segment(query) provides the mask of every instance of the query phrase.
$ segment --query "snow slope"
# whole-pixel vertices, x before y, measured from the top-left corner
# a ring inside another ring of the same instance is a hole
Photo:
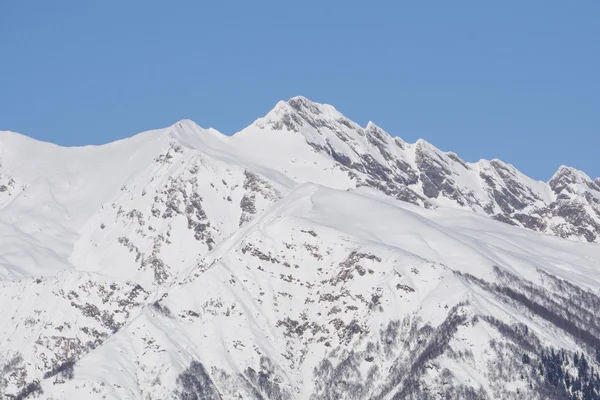
[[[468,163],[421,140],[413,145],[392,137],[373,123],[362,129],[333,108],[298,97],[278,104],[271,112],[231,138],[187,120],[103,146],[65,148],[0,131],[0,396],[8,398],[89,399],[247,399],[561,398],[597,395],[593,372],[582,388],[554,383],[554,375],[537,369],[551,351],[562,352],[566,360],[585,354],[590,367],[598,368],[600,341],[600,248],[596,243],[600,230],[600,186],[582,172],[563,166],[547,184],[530,179],[511,166],[497,160]],[[583,374],[564,359],[561,368]]]

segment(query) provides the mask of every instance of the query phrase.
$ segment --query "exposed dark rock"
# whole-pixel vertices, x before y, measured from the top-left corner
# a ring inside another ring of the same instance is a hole
[[[516,210],[520,210],[525,208],[525,204],[516,197],[511,193],[504,188],[500,189],[502,190],[493,189],[493,197],[496,202],[500,208],[503,212],[509,214]]]
[[[245,377],[250,384],[256,389],[256,398],[268,400],[286,400],[292,398],[291,394],[283,384],[283,380],[276,371],[276,367],[268,357],[262,356],[260,360],[260,369],[257,371],[250,367],[246,368],[244,372]]]
[[[525,214],[515,213],[513,216],[514,219],[518,221],[526,228],[536,231],[543,231],[546,229],[547,225],[541,218]]]
[[[181,373],[177,378],[177,384],[178,388],[175,393],[176,397],[182,400],[223,400],[217,388],[202,363],[198,361],[192,361],[188,368]]]
[[[17,395],[12,398],[15,400],[24,400],[28,398],[33,395],[37,396],[38,395],[43,394],[43,391],[40,384],[39,380],[34,380],[34,381],[27,384]]]
[[[75,365],[74,361],[69,360],[62,363],[55,368],[48,372],[44,373],[44,380],[58,375],[64,379],[73,379],[74,375],[74,365]]]
[[[470,169],[469,168],[465,161],[460,158],[457,154],[452,152],[448,152],[447,155],[450,159],[458,163],[466,169]]]
[[[350,158],[345,155],[341,153],[338,153],[335,149],[330,143],[331,142],[327,141],[328,149],[327,153],[330,154],[333,159],[340,164],[350,168],[353,168],[353,164]]]
[[[512,219],[503,214],[495,214],[497,215],[493,215],[492,218],[498,221],[506,223],[512,225],[517,225]]]
[[[412,185],[418,183],[418,175],[414,169],[406,162],[401,160],[396,160],[395,164],[398,169],[403,174],[394,176],[394,181],[398,182],[398,178],[399,180],[406,185]]]

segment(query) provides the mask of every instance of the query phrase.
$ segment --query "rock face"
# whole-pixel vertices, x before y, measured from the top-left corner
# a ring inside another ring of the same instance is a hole
[[[299,97],[278,104],[271,112],[231,138],[183,120],[170,127],[99,147],[63,148],[0,131],[0,398],[190,399],[597,399],[600,393],[600,296],[600,182],[576,170],[562,166],[548,183],[534,181],[500,160],[467,163],[456,154],[443,152],[421,139],[413,145],[391,136],[371,122],[362,128],[331,107]]]

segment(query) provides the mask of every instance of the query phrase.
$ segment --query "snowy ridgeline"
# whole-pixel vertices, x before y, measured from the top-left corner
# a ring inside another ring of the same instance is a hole
[[[364,129],[329,107],[298,97],[279,104],[268,114],[231,138],[188,121],[99,147],[63,148],[8,132],[0,132],[0,398],[111,399],[600,399],[600,181],[563,166],[548,183],[534,181],[499,160],[466,163],[453,153],[444,153],[422,140],[413,145],[392,137],[371,122]]]

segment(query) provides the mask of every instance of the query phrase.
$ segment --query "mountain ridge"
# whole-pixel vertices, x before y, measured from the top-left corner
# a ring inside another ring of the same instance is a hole
[[[296,96],[287,101],[281,101],[268,113],[234,135],[226,136],[212,128],[204,129],[191,120],[181,120],[166,128],[149,131],[105,145],[76,147],[69,151],[90,151],[147,141],[177,141],[182,145],[241,166],[260,169],[262,173],[279,175],[278,181],[307,182],[319,175],[318,169],[330,170],[329,176],[315,182],[328,186],[347,189],[364,185],[374,187],[398,199],[427,207],[439,205],[470,209],[506,223],[567,238],[595,242],[600,240],[600,186],[586,174],[571,167],[560,166],[549,182],[536,181],[523,174],[513,166],[497,159],[466,162],[455,153],[442,151],[422,138],[411,144],[391,135],[370,121],[365,128],[347,118],[332,106],[315,103],[302,96]],[[289,161],[308,158],[305,143],[322,158],[313,162],[321,168],[302,167],[301,177],[290,171],[298,169],[296,165],[290,165]],[[568,193],[559,194],[567,187]]]
[[[290,106],[289,102],[297,103],[308,102],[314,106],[318,105],[323,106],[330,107],[335,111],[345,118],[334,106],[327,104],[322,104],[314,102],[303,96],[299,95],[293,97],[286,101],[281,99],[265,116],[259,118],[246,127],[230,135],[222,133],[217,129],[211,127],[205,128],[198,124],[193,120],[188,118],[184,118],[175,122],[167,127],[154,129],[137,133],[132,136],[121,138],[110,142],[99,144],[89,144],[69,146],[62,145],[49,141],[43,141],[15,131],[7,130],[0,130],[0,135],[5,134],[17,135],[19,137],[30,139],[36,142],[48,144],[61,148],[75,149],[78,148],[94,148],[101,147],[129,140],[140,135],[147,135],[167,131],[179,125],[190,125],[201,131],[211,131],[219,134],[225,137],[232,137],[246,130],[257,122],[266,118],[283,105]],[[352,121],[351,122],[362,129],[367,130],[371,127],[386,134],[395,141],[397,139],[405,143],[400,136],[394,136],[383,129],[373,121],[369,120],[364,128]],[[583,171],[567,165],[560,165],[553,175],[553,178],[562,168],[566,168],[583,173],[592,181],[600,181],[600,177],[593,179]],[[469,164],[476,164],[480,161],[485,161],[500,162],[516,169],[515,165],[505,162],[497,157],[490,159],[482,159],[475,161],[470,161]],[[424,142],[439,150],[437,147],[430,142],[423,138],[418,138],[414,145],[420,142]],[[457,156],[459,155],[453,151],[446,151],[440,150],[445,153]],[[533,180],[548,183],[552,177],[547,181],[536,179]]]
[[[562,166],[548,183],[532,180],[499,159],[469,163],[422,140],[412,144],[392,137],[372,122],[363,128],[332,108],[297,96],[235,135],[226,136],[188,120],[103,146],[63,148],[0,133],[0,398],[168,399],[346,399],[595,399],[600,397],[600,316],[599,188],[582,172]]]

